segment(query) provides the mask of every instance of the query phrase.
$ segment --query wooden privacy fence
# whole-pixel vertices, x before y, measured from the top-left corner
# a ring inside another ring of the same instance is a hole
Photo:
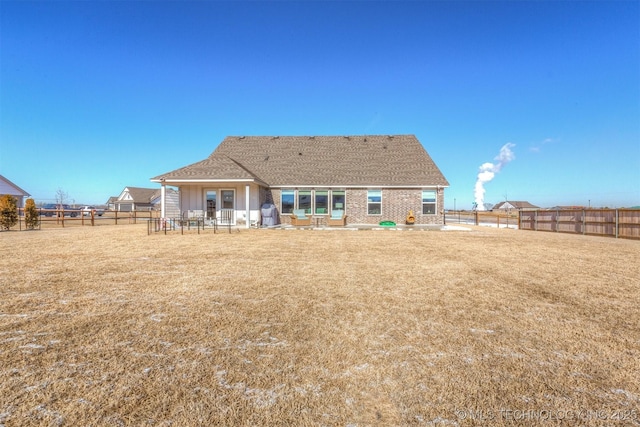
[[[558,210],[521,210],[519,216],[519,229],[524,230],[561,232],[605,236],[620,238],[640,239],[640,210],[636,209],[560,209]]]

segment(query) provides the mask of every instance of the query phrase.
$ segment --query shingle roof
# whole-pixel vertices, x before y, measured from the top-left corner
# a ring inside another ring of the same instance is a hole
[[[493,207],[493,209],[500,209],[507,203],[514,207],[518,209],[525,209],[538,208],[538,207],[526,201],[502,201],[504,202],[500,202]]]
[[[449,186],[448,182],[416,137],[412,135],[368,135],[364,136],[260,136],[245,137],[231,136],[224,139],[207,159],[156,177],[152,181],[224,179],[256,180],[272,186],[418,186],[434,185]]]
[[[150,200],[153,198],[154,194],[158,192],[158,188],[151,188],[129,187],[125,187],[131,197],[133,202],[140,203],[150,203]],[[129,201],[123,201],[126,202],[131,202]]]

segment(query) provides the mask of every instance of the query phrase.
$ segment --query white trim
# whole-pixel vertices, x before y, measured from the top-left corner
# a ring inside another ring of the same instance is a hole
[[[268,188],[273,189],[321,189],[369,189],[376,188],[385,189],[413,189],[432,188],[436,189],[443,188],[447,188],[450,186],[436,185],[394,185],[390,186],[370,185],[333,185],[329,186],[325,185],[269,185]]]
[[[216,218],[217,218],[219,189],[216,187],[203,187],[202,191],[203,195],[203,209],[206,218],[211,219],[211,217],[207,215],[209,211],[207,203],[208,201],[208,193],[215,193],[215,205],[213,210]]]
[[[198,183],[202,184],[211,183],[241,183],[250,182],[259,184],[271,189],[308,188],[346,189],[349,188],[354,189],[383,188],[387,189],[418,188],[447,188],[450,186],[436,185],[323,185],[319,184],[315,185],[269,185],[260,180],[254,179],[164,179],[165,185],[174,185],[170,183]],[[163,182],[162,179],[152,179],[149,181],[159,183]]]
[[[244,183],[248,182],[251,183],[255,183],[267,186],[267,184],[259,180],[253,179],[164,179],[164,181],[167,185],[174,185],[170,183],[192,183],[196,184],[219,183]],[[163,182],[162,179],[152,179],[149,181],[158,183]]]
[[[431,215],[431,216],[438,215],[438,189],[434,190],[430,189],[423,189],[421,193],[421,215]],[[424,213],[424,208],[425,204],[432,204],[432,202],[424,202],[424,192],[426,191],[433,192],[435,196],[434,199],[433,206],[434,204],[434,212],[431,214],[427,213],[427,214]]]
[[[291,215],[294,209],[296,209],[297,203],[296,204],[297,196],[297,190],[290,188],[282,188],[284,189],[280,189],[280,215]],[[285,191],[289,192],[289,191],[293,192],[293,204],[291,212],[284,212],[283,209],[283,203],[282,198],[283,194]]]
[[[371,188],[367,190],[366,201],[366,215],[369,216],[382,216],[383,214],[383,198],[382,189],[378,187],[379,188]],[[369,202],[369,193],[372,192],[380,192],[380,203],[379,201],[380,209],[380,213],[378,214],[373,214],[369,212],[369,208],[370,204],[378,204],[378,202]]]

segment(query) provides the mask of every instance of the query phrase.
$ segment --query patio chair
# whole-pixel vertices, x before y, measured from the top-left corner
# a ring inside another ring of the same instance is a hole
[[[330,226],[345,226],[346,224],[346,215],[345,215],[343,210],[332,210],[330,216],[327,220],[327,224]]]
[[[292,214],[291,217],[291,224],[295,226],[310,226],[311,224],[311,216],[307,215],[304,209],[295,209]]]

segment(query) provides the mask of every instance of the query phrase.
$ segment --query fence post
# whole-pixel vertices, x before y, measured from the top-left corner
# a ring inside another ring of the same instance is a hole
[[[584,208],[582,211],[583,219],[582,230],[582,234],[585,235],[586,233],[586,211]]]
[[[619,211],[616,207],[615,212],[615,238],[618,238],[619,236]]]

